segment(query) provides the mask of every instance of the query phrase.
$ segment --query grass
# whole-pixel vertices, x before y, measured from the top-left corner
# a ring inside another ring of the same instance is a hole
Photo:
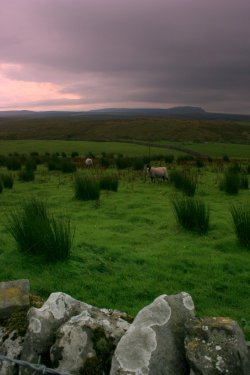
[[[241,245],[245,247],[250,249],[250,205],[244,206],[238,206],[233,205],[230,210],[234,224],[235,232],[238,239]]]
[[[91,151],[96,155],[100,155],[104,152],[108,153],[123,154],[127,156],[132,156],[136,157],[148,155],[149,151],[149,145],[141,145],[117,142],[102,142],[61,140],[0,140],[0,155],[8,155],[15,152],[22,155],[24,153],[29,154],[35,151],[41,154],[45,154],[47,152],[51,154],[65,152],[69,156],[71,156],[72,152],[78,152],[80,156],[84,157]],[[164,155],[169,155],[169,149],[161,149],[154,147],[150,147],[150,151],[151,155],[160,153]],[[176,156],[184,153],[172,150],[170,151]]]
[[[39,258],[45,260],[46,262],[64,260],[69,257],[73,239],[72,231],[69,220],[65,218],[56,219],[48,211],[46,204],[42,201],[36,198],[32,198],[22,203],[19,210],[12,210],[6,217],[6,226],[7,230],[14,238],[20,251],[29,255],[30,256],[39,256]]]
[[[204,234],[208,231],[209,223],[209,211],[203,201],[187,197],[182,198],[173,199],[173,206],[177,221],[183,228],[189,230],[197,232],[200,234]]]
[[[73,297],[100,307],[114,308],[134,314],[160,294],[175,294],[185,290],[191,294],[195,303],[197,316],[228,316],[236,320],[241,324],[242,319],[250,323],[250,260],[248,251],[241,247],[234,232],[233,225],[229,210],[232,204],[244,204],[249,201],[249,190],[241,190],[237,196],[226,195],[217,188],[218,173],[207,167],[200,172],[196,197],[202,199],[210,208],[210,231],[204,236],[182,230],[176,223],[171,201],[172,197],[181,197],[180,193],[169,184],[160,183],[154,184],[144,180],[143,172],[120,171],[119,192],[101,191],[98,210],[93,201],[79,201],[74,199],[73,176],[59,172],[48,172],[45,167],[39,165],[34,182],[22,183],[16,178],[12,190],[4,189],[1,195],[0,228],[0,281],[22,278],[29,278],[31,286],[31,292],[47,298],[51,292],[62,291],[69,294]],[[17,206],[30,192],[46,200],[55,217],[60,219],[62,206],[70,217],[72,225],[75,229],[74,245],[69,260],[55,264],[46,264],[42,267],[38,260],[17,251],[14,240],[5,229],[4,220],[6,213]],[[245,331],[246,337],[250,338],[250,332]]]
[[[78,200],[84,201],[91,200],[98,200],[100,195],[100,184],[99,179],[97,179],[95,175],[94,176],[90,173],[86,174],[77,174],[75,175],[74,184],[75,198]]]
[[[214,142],[208,141],[206,142],[201,142],[197,143],[193,142],[176,142],[170,144],[183,146],[183,147],[200,153],[209,155],[212,157],[216,157],[221,158],[226,155],[230,158],[250,158],[250,149],[249,144],[239,144],[224,142]]]

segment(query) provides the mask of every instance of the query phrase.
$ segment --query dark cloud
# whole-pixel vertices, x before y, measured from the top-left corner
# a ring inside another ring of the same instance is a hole
[[[21,65],[19,69],[6,69],[5,73],[9,78],[22,81],[51,82],[61,86],[61,93],[79,95],[79,104],[101,105],[112,104],[121,106],[134,105],[162,106],[177,105],[200,105],[209,110],[245,113],[249,113],[250,81],[249,75],[250,57],[250,0],[212,0],[208,1],[192,0],[129,0],[125,1],[111,0],[21,0],[6,0],[1,6],[0,23],[0,63]],[[63,106],[66,99],[62,99]]]

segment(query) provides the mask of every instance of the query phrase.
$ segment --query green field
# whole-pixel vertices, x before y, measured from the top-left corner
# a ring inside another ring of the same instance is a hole
[[[204,143],[184,142],[176,142],[170,144],[180,146],[187,149],[204,154],[206,154],[212,157],[216,157],[220,158],[226,155],[232,158],[246,158],[250,159],[250,144],[244,144],[222,143]]]
[[[250,159],[250,146],[245,144],[219,143],[205,143],[183,142],[177,142],[157,141],[156,144],[162,144],[163,148],[155,147],[150,143],[145,143],[145,145],[140,145],[131,143],[113,142],[75,141],[55,140],[0,140],[0,155],[7,155],[15,153],[22,154],[28,154],[33,152],[37,152],[43,154],[47,152],[52,153],[60,153],[65,152],[68,156],[73,152],[78,152],[80,156],[84,156],[90,152],[94,153],[96,156],[100,156],[102,152],[119,154],[120,153],[127,156],[137,156],[165,154],[172,154],[176,157],[184,154],[184,151],[179,151],[172,148],[164,148],[164,146],[170,145],[172,147],[182,147],[183,149],[190,150],[203,154],[207,154],[211,157],[217,157],[221,158],[226,155],[232,158],[246,158]]]
[[[63,291],[78,299],[100,307],[115,308],[134,314],[160,294],[175,294],[185,290],[193,296],[197,316],[228,316],[238,321],[243,326],[243,319],[248,323],[244,333],[250,339],[250,310],[250,251],[238,245],[229,211],[230,206],[234,203],[250,204],[249,190],[241,190],[237,196],[227,195],[217,187],[222,172],[214,165],[209,164],[204,168],[195,170],[198,175],[198,190],[196,195],[210,206],[210,229],[204,237],[194,233],[186,232],[177,225],[171,202],[173,198],[182,194],[167,183],[152,183],[145,179],[144,173],[127,170],[120,172],[120,183],[118,192],[102,191],[99,203],[89,201],[81,202],[74,199],[73,175],[59,172],[48,172],[44,165],[40,165],[34,181],[26,183],[19,181],[15,171],[15,182],[12,190],[4,189],[0,196],[1,207],[0,216],[0,280],[4,281],[21,278],[30,279],[31,292],[46,298],[51,292]],[[32,196],[36,196],[44,200],[56,217],[68,216],[75,230],[74,244],[69,261],[53,264],[44,264],[40,260],[20,253],[14,241],[6,229],[6,216],[10,211],[19,207],[22,202]],[[24,143],[22,147],[26,147],[26,151],[40,151],[37,146],[33,150],[34,143]],[[70,151],[77,150],[75,141],[68,146]],[[95,169],[94,173],[106,173]],[[65,146],[61,151],[67,152]],[[6,170],[2,167],[1,172]]]
[[[149,145],[140,145],[117,142],[105,142],[83,141],[46,140],[0,140],[0,155],[7,155],[15,153],[22,154],[28,154],[32,152],[37,152],[43,154],[47,152],[51,153],[60,153],[65,152],[68,156],[73,152],[78,152],[80,156],[84,157],[89,152],[93,152],[96,156],[100,156],[102,152],[119,154],[123,154],[127,156],[142,156],[150,154],[148,153],[155,154],[173,154],[177,156],[184,153],[176,150],[162,149],[151,146],[149,151]]]

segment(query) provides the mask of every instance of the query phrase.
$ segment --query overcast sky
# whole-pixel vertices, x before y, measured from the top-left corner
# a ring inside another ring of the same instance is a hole
[[[250,0],[1,0],[0,9],[0,110],[17,109],[44,110],[85,110],[108,107],[126,107],[165,108],[182,105],[202,106],[207,111],[250,114]]]

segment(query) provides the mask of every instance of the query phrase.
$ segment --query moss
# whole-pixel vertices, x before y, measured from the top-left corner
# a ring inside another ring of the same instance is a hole
[[[28,325],[28,321],[27,316],[28,308],[25,308],[12,314],[9,318],[3,320],[2,319],[0,323],[4,328],[5,326],[6,334],[10,334],[11,332],[15,330],[17,331],[19,335],[24,336],[26,332]],[[30,306],[34,307],[39,308],[43,305],[44,301],[38,296],[36,296],[31,294],[29,295],[30,301]]]
[[[102,375],[103,373],[102,364],[100,360],[96,357],[92,357],[87,359],[84,365],[84,369],[80,372],[80,375]],[[105,373],[106,375],[106,372]]]
[[[106,337],[105,333],[103,329],[99,327],[93,331],[93,338],[92,336],[93,343],[93,347],[96,353],[96,356],[87,359],[84,365],[84,369],[82,370],[81,375],[98,375],[109,374],[111,366],[111,362],[112,358],[115,348],[115,346],[112,339]]]
[[[29,295],[30,301],[30,305],[37,308],[43,307],[41,306],[43,305],[45,301],[41,297],[36,295],[31,294]]]
[[[27,309],[25,309],[12,314],[9,318],[2,322],[2,324],[5,328],[6,329],[6,333],[10,333],[15,330],[17,331],[19,335],[24,336],[26,332],[28,326],[27,313]]]

